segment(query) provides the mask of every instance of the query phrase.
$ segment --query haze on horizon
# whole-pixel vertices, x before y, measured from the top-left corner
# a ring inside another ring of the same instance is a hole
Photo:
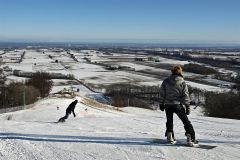
[[[240,23],[239,19],[240,15],[240,1],[236,0],[143,0],[58,0],[0,0],[0,41],[5,42],[12,41],[19,42],[23,41],[28,42],[38,42],[42,41],[53,42],[117,42],[172,43],[233,43],[240,44]]]

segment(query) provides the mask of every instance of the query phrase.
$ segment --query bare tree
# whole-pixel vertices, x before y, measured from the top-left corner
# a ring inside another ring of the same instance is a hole
[[[33,86],[39,90],[41,97],[45,97],[48,96],[52,88],[53,82],[50,78],[50,74],[49,73],[41,72],[37,72],[33,74],[32,78],[31,78],[25,83],[28,85]]]

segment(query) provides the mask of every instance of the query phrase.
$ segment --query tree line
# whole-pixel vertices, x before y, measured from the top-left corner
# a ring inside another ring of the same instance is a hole
[[[205,103],[205,113],[207,116],[223,118],[240,119],[240,76],[239,78],[235,80],[236,85],[233,88],[233,89],[228,92],[218,93],[210,92],[206,93],[205,98],[206,98]]]
[[[41,72],[37,72],[32,75],[32,77],[28,79],[24,82],[10,82],[12,83],[6,85],[3,82],[0,88],[0,108],[6,108],[19,106],[31,104],[35,102],[40,97],[44,97],[48,96],[51,90],[53,83],[50,77],[49,73]]]

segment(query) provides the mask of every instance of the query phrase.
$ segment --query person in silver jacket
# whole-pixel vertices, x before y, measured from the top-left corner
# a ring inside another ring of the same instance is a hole
[[[183,78],[182,74],[182,70],[181,66],[176,66],[170,71],[172,71],[172,75],[165,79],[162,83],[160,89],[160,108],[163,112],[165,109],[167,121],[166,124],[166,131],[165,136],[167,136],[167,140],[171,143],[175,143],[176,141],[174,137],[173,124],[173,114],[175,113],[181,120],[183,122],[186,133],[185,134],[187,137],[187,143],[189,143],[194,144],[198,142],[195,139],[195,132],[193,127],[187,116],[188,115],[190,114],[190,104],[189,106],[190,100],[189,95],[188,88]]]

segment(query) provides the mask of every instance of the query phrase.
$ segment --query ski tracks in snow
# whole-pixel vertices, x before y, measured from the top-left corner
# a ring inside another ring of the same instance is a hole
[[[26,149],[21,142],[13,140],[5,139],[7,140],[1,140],[0,147],[0,151],[2,156],[0,158],[3,160],[12,160],[17,159],[26,160],[33,159],[31,160],[38,159],[38,158],[34,156],[33,152],[30,150],[26,150]]]
[[[24,160],[44,160],[48,159],[55,160],[78,160],[80,157],[84,159],[91,159],[93,158],[88,158],[82,153],[72,151],[58,147],[55,143],[45,142],[36,142],[19,140],[5,139],[6,140],[1,140],[0,145],[0,152],[1,156],[0,159],[3,160],[15,160],[19,159]],[[63,144],[59,144],[60,147]]]

